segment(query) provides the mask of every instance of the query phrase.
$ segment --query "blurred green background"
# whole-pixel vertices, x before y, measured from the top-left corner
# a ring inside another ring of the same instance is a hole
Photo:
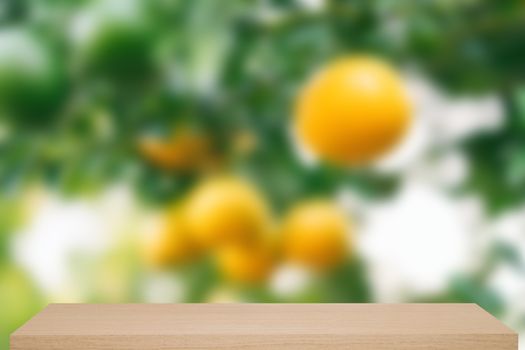
[[[519,332],[525,332],[525,7],[524,1],[436,0],[421,1],[389,0],[365,1],[293,0],[273,1],[137,0],[1,0],[0,5],[0,350],[8,349],[8,335],[49,302],[475,302]],[[398,145],[365,166],[355,167],[333,164],[305,151],[293,135],[292,120],[297,93],[314,72],[341,56],[365,53],[393,65],[414,104],[410,126]],[[199,231],[199,244],[193,242],[193,231]]]

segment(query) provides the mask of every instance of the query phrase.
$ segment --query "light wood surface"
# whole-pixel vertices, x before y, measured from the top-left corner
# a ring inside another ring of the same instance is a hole
[[[242,350],[279,349],[308,350],[312,349],[391,350],[429,349],[436,350],[517,350],[517,335],[475,304],[132,304],[52,304],[11,335],[11,350],[106,350],[235,349]]]

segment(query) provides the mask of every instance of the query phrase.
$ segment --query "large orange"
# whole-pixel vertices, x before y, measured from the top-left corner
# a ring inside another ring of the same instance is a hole
[[[323,201],[311,201],[302,204],[292,210],[290,214],[285,218],[283,226],[284,252],[285,257],[292,262],[298,263],[317,270],[324,270],[335,266],[341,263],[347,254],[349,241],[348,237],[350,228],[344,213],[334,205],[329,202]]]
[[[378,59],[366,56],[356,56],[338,59],[320,71],[304,88],[300,93],[297,101],[295,113],[295,126],[301,141],[312,151],[323,159],[340,164],[357,165],[371,161],[389,149],[400,139],[407,127],[410,113],[410,104],[401,80],[397,73],[386,63]]]

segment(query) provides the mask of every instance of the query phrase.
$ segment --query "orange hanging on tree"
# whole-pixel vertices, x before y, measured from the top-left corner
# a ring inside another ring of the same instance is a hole
[[[233,244],[219,249],[216,257],[219,270],[228,281],[249,284],[255,284],[263,282],[270,276],[275,262],[275,257],[271,249],[267,246],[263,244]]]
[[[248,183],[240,179],[231,177],[214,177],[203,182],[190,193],[185,205],[185,218],[189,229],[195,240],[205,247],[213,247],[238,243],[250,243],[259,239],[266,231],[271,220],[269,210],[264,200],[257,190]]]
[[[303,203],[294,208],[286,217],[283,224],[284,255],[287,260],[307,266],[315,270],[324,270],[332,268],[342,263],[346,257],[349,247],[350,242],[349,237],[350,231],[350,227],[344,214],[341,210],[331,203],[325,201],[317,200]]]
[[[151,163],[163,169],[184,172],[190,172],[211,166],[214,160],[214,155],[212,151],[209,139],[203,134],[182,129],[174,134],[172,138],[164,139],[152,136],[146,136],[139,139],[138,148],[141,154]]]
[[[192,241],[183,218],[178,207],[168,212],[164,219],[162,225],[148,235],[142,245],[145,259],[151,266],[163,268],[164,267],[172,267],[176,265],[188,262],[199,256],[200,252],[196,243]]]
[[[306,85],[299,95],[296,105],[295,116],[295,127],[302,142],[319,157],[338,164],[357,165],[369,162],[382,154],[394,145],[401,137],[407,128],[410,114],[410,104],[400,77],[389,65],[378,59],[366,56],[357,56],[338,59],[322,70]]]

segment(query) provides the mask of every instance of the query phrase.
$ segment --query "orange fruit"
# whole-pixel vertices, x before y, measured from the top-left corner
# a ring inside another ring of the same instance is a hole
[[[300,140],[314,153],[324,159],[338,164],[357,165],[369,162],[382,154],[397,143],[407,128],[410,114],[410,104],[401,79],[391,66],[376,58],[365,56],[355,56],[338,59],[320,71],[304,88],[299,94],[295,108],[295,127]]]
[[[186,131],[180,131],[171,138],[167,139],[151,136],[147,136],[140,139],[138,144],[139,152],[149,161],[153,164],[161,168],[169,170],[186,171],[196,170],[204,167],[211,162],[211,148],[207,138],[203,135],[198,133]]]
[[[189,229],[195,240],[204,247],[208,247],[227,244],[252,242],[259,239],[268,227],[270,219],[267,206],[260,194],[249,184],[240,179],[228,177],[219,177],[207,180],[202,183],[189,195],[185,208],[185,218]]]
[[[197,256],[199,252],[197,245],[192,241],[191,237],[188,233],[186,226],[179,211],[175,211],[168,214],[163,224],[155,231],[147,237],[144,247],[145,258],[150,265],[157,267],[167,267],[186,262]]]
[[[233,282],[244,283],[260,283],[266,280],[269,276],[273,269],[275,259],[272,251],[266,245],[242,245],[231,245],[220,248],[216,257],[219,270],[225,278]]]
[[[331,203],[323,201],[311,201],[303,204],[293,209],[289,215],[285,218],[283,226],[283,252],[286,259],[312,268],[321,270],[330,268],[337,265],[343,261],[347,253],[349,224],[343,212]]]

